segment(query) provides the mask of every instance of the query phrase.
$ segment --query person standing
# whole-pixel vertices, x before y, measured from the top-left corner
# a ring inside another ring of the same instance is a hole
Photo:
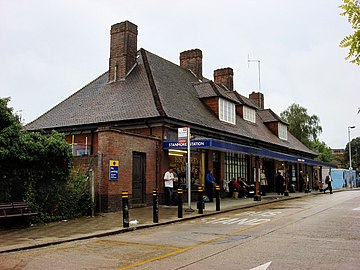
[[[304,172],[300,171],[299,180],[299,192],[302,192],[304,184],[304,178],[303,173]]]
[[[284,191],[284,178],[281,174],[279,170],[277,173],[277,176],[275,177],[276,189],[277,194],[280,195],[280,194],[283,195]]]
[[[331,190],[330,191],[330,194],[332,194],[332,186],[331,184],[332,180],[330,176],[331,175],[327,175],[325,179],[325,184],[327,184],[327,186],[323,191],[325,195],[327,189]]]
[[[164,179],[165,197],[165,201],[166,205],[171,205],[173,202],[173,196],[174,178],[173,169],[171,168],[170,167],[166,173],[165,173],[164,177],[163,181]]]
[[[304,183],[305,187],[305,191],[306,193],[309,192],[309,180],[310,182],[309,177],[309,173],[307,172],[304,181],[305,179],[305,185]]]
[[[209,202],[213,202],[213,195],[214,189],[215,179],[212,173],[212,170],[209,170],[206,176],[205,185],[205,187],[206,193],[209,199]]]
[[[260,181],[261,191],[261,195],[264,196],[266,195],[267,180],[266,177],[265,172],[263,169],[262,172],[260,174]]]

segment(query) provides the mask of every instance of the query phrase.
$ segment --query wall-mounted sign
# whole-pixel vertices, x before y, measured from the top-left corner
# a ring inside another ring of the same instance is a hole
[[[118,180],[118,176],[119,162],[118,160],[110,160],[109,163],[109,180]]]

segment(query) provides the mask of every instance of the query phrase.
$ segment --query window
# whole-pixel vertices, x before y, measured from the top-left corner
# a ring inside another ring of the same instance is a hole
[[[226,152],[225,155],[225,179],[229,181],[233,178],[243,177],[243,178],[247,179],[247,159],[245,155],[240,153]]]
[[[235,104],[228,101],[224,99],[220,98],[219,99],[219,119],[222,121],[227,122],[232,124],[236,124],[235,115]]]
[[[72,148],[73,156],[81,156],[90,155],[91,151],[91,146],[86,144],[74,143],[73,145],[72,143]]]
[[[256,123],[256,114],[255,109],[253,109],[247,106],[243,106],[243,112],[244,120],[246,120],[253,123]]]
[[[287,140],[288,139],[287,132],[287,126],[284,124],[279,122],[278,125],[278,134],[279,138],[283,140]]]

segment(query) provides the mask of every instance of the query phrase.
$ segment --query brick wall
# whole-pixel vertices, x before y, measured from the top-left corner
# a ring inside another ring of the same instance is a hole
[[[278,136],[278,122],[270,122],[272,123],[267,123],[265,124],[271,132],[277,136]]]
[[[98,133],[98,148],[99,160],[97,177],[97,181],[101,183],[100,192],[103,197],[107,197],[107,201],[102,201],[102,207],[103,211],[110,211],[117,210],[120,206],[119,201],[121,197],[121,192],[125,190],[129,191],[130,203],[131,205],[132,189],[132,176],[133,172],[132,168],[133,162],[133,152],[138,152],[145,153],[146,157],[146,197],[151,198],[152,191],[156,186],[156,150],[157,144],[160,144],[158,140],[147,137],[132,135],[123,132],[112,130],[100,130]],[[113,181],[109,180],[109,160],[119,160],[119,181]],[[151,200],[145,203],[150,204]]]
[[[203,103],[212,111],[218,116],[219,116],[219,104],[218,97],[213,97],[215,98],[211,98],[203,99]]]

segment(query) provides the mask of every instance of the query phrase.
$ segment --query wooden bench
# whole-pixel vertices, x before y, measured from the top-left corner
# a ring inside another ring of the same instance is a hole
[[[14,202],[12,203],[0,203],[0,219],[3,219],[17,217],[29,217],[37,215],[37,213],[35,212],[31,212],[28,208],[28,204],[24,202]]]

